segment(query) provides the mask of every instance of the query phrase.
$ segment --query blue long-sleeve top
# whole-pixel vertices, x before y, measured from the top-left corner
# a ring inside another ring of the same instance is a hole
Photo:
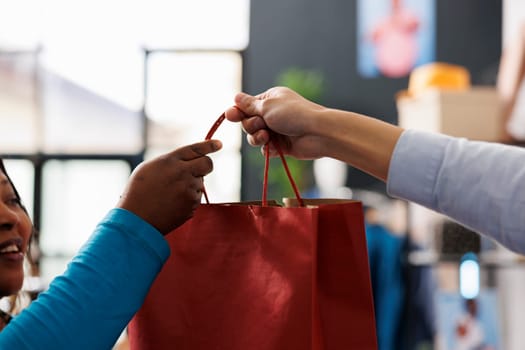
[[[387,188],[390,195],[417,203],[444,214],[471,229],[494,239],[510,249],[520,253],[525,253],[525,148],[494,143],[474,141],[414,130],[405,130],[395,146],[389,169]]]
[[[0,334],[0,349],[55,349],[110,349],[135,313],[142,304],[151,284],[170,254],[169,246],[161,234],[153,227],[132,213],[122,209],[112,209],[99,224],[90,238],[69,264],[64,274],[54,279],[46,292],[44,292],[27,308],[20,315],[16,316]]]

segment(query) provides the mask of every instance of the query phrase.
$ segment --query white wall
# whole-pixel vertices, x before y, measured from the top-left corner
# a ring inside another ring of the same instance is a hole
[[[523,331],[523,324],[525,324],[525,287],[525,271],[522,267],[515,269],[508,269],[500,273],[498,277],[498,283],[501,301],[501,314],[504,318],[502,328],[505,341],[504,348],[510,350],[519,350],[524,348],[525,344],[525,334]],[[518,35],[522,23],[525,23],[525,1],[521,0],[503,0],[502,41],[503,48]]]
[[[502,41],[503,47],[513,38],[517,35],[520,25],[525,22],[525,1],[521,0],[503,0],[503,16]]]

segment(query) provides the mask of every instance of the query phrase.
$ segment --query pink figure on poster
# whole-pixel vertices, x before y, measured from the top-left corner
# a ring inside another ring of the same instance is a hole
[[[379,22],[372,32],[372,40],[376,47],[375,58],[376,64],[381,73],[388,77],[401,77],[407,75],[414,66],[418,55],[418,47],[416,39],[416,35],[420,22],[417,16],[411,13],[408,9],[404,8],[400,0],[392,0],[392,11],[390,15]]]

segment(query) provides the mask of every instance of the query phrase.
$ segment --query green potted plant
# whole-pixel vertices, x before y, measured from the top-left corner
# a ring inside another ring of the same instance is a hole
[[[293,66],[286,69],[279,73],[275,81],[276,85],[285,86],[297,92],[305,98],[314,102],[320,102],[324,88],[324,76],[319,70],[305,69]],[[268,181],[268,198],[278,200],[283,197],[294,197],[295,195],[279,158],[272,158],[270,162]],[[286,161],[295,180],[300,192],[304,192],[313,185],[312,161],[298,160],[291,157],[286,157]],[[250,149],[247,158],[251,165],[262,168],[264,163],[263,157],[258,149]],[[261,170],[260,174],[264,173]]]

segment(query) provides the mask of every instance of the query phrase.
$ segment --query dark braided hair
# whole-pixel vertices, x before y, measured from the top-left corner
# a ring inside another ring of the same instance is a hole
[[[0,157],[0,169],[7,178],[10,184],[14,191],[15,195],[17,198],[17,199],[21,200],[21,198],[17,190],[9,176],[5,168],[2,157],[1,159]],[[22,206],[24,210],[27,213],[26,207]]]

